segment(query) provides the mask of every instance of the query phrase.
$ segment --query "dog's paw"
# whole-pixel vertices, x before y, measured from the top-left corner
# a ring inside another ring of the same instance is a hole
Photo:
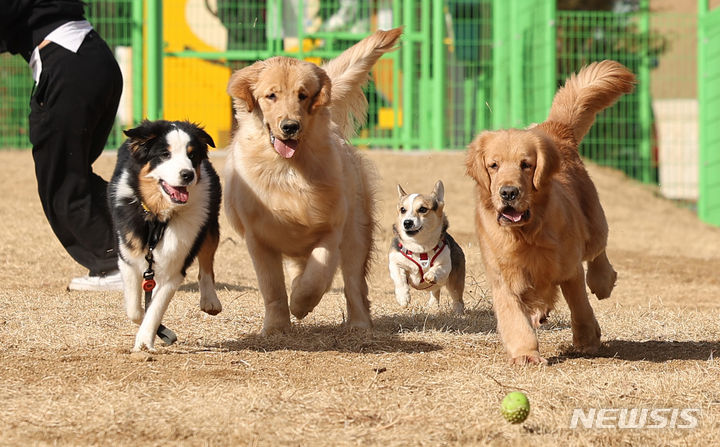
[[[287,324],[264,324],[263,328],[261,331],[261,336],[269,336],[281,334],[285,334],[290,332],[291,326],[288,320]]]
[[[219,299],[215,296],[208,297],[202,296],[200,302],[200,307],[202,311],[214,316],[218,314],[222,311],[222,305]]]
[[[423,277],[423,279],[427,282],[431,284],[435,284],[437,280],[437,276],[435,272],[431,270],[431,271],[426,272]]]
[[[134,310],[127,309],[126,313],[127,313],[128,318],[134,323],[138,325],[140,325],[141,324],[144,317],[144,312],[142,308],[137,308],[139,309],[132,309]]]
[[[596,320],[592,322],[581,326],[573,327],[573,346],[575,350],[583,354],[593,355],[597,353],[601,345],[601,330]]]
[[[144,351],[153,353],[158,351],[154,347],[154,340],[149,341],[145,340],[136,340],[135,344],[131,352],[142,352]]]
[[[547,360],[539,355],[539,352],[535,351],[536,352],[515,356],[510,359],[510,364],[515,365],[529,365],[527,364],[536,365],[547,365]]]
[[[372,331],[372,321],[358,318],[354,319],[348,321],[347,326],[348,330],[359,333],[363,333],[370,334]]]
[[[463,301],[454,301],[452,305],[453,309],[453,312],[457,315],[463,315],[464,313],[465,306]]]
[[[610,297],[617,280],[617,272],[608,263],[607,266],[588,268],[587,277],[586,275],[587,284],[593,294],[600,300]]]
[[[396,291],[395,295],[397,303],[402,307],[406,307],[409,305],[410,301],[410,296],[408,291]]]

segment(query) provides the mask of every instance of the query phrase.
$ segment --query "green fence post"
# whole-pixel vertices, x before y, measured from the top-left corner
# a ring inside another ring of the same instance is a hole
[[[144,71],[143,64],[143,28],[144,6],[143,0],[133,0],[132,7],[131,36],[132,58],[132,86],[133,112],[133,124],[141,122],[144,115],[143,107],[144,103],[143,75]]]
[[[545,46],[545,63],[548,65],[545,72],[546,78],[546,89],[544,97],[544,106],[545,114],[538,120],[543,120],[549,111],[556,91],[557,73],[557,41],[556,37],[557,27],[557,9],[555,0],[545,0],[545,9],[547,32],[547,40]]]
[[[698,0],[698,24],[697,28],[698,32],[697,42],[698,62],[697,78],[698,88],[697,92],[698,100],[698,142],[699,146],[698,167],[698,216],[702,219],[707,221],[708,211],[707,201],[705,197],[706,170],[703,167],[703,163],[707,160],[706,149],[705,151],[707,136],[704,127],[703,119],[706,115],[706,101],[702,101],[706,94],[706,87],[704,78],[706,70],[707,44],[706,39],[707,39],[705,26],[706,16],[709,10],[708,0]]]
[[[414,60],[416,25],[415,22],[415,2],[412,0],[404,0],[403,7],[403,23],[405,24],[404,33],[405,43],[402,56],[403,84],[403,114],[402,137],[405,150],[412,148],[413,135],[415,116],[416,111],[415,106],[416,100],[414,86],[415,82],[414,77]]]
[[[507,83],[509,79],[505,57],[509,48],[507,36],[508,32],[509,21],[507,16],[508,0],[494,0],[492,4],[492,38],[493,42],[492,47],[492,89],[490,105],[491,115],[491,125],[493,129],[504,127],[508,124],[506,120],[509,100]]]
[[[400,112],[402,108],[400,101],[401,96],[400,81],[400,71],[402,54],[405,52],[405,45],[401,44],[399,50],[392,53],[391,57],[393,61],[393,106],[393,126],[391,133],[392,149],[400,149],[402,142],[400,132]],[[401,26],[402,20],[401,14],[402,10],[401,0],[393,0],[392,13],[393,27]]]
[[[444,149],[445,145],[446,118],[445,113],[445,102],[447,97],[446,70],[445,64],[446,58],[445,33],[445,25],[444,2],[439,0],[433,1],[433,29],[432,33],[433,39],[433,89],[432,93],[433,103],[431,107],[432,115],[432,148],[436,150]]]
[[[148,2],[147,19],[147,59],[147,86],[148,90],[147,111],[147,115],[150,120],[156,120],[163,118],[163,92],[162,88],[163,68],[163,34],[162,13],[163,9],[162,0]]]
[[[638,72],[638,89],[640,137],[639,147],[642,164],[641,170],[642,174],[641,180],[646,183],[653,181],[652,168],[651,115],[650,82],[649,40],[650,26],[650,19],[649,0],[641,0],[639,14],[641,14],[639,27],[641,42],[641,53],[640,64]]]

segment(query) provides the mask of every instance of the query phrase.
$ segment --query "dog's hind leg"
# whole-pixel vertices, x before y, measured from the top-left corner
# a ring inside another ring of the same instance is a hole
[[[302,319],[317,306],[325,292],[330,288],[339,262],[339,232],[334,231],[320,241],[318,245],[313,249],[307,260],[302,274],[294,280],[290,300],[290,311],[297,319]]]
[[[136,335],[134,351],[138,351],[145,347],[150,351],[154,351],[154,342],[156,334],[169,303],[184,278],[179,274],[166,280],[162,278],[158,282],[158,286],[155,290],[149,306],[145,311],[145,316]]]
[[[592,260],[588,261],[587,282],[592,293],[596,295],[598,299],[608,298],[613,290],[617,278],[617,274],[608,260],[605,250],[604,250]]]
[[[124,261],[120,258],[118,265],[123,281],[123,288],[125,309],[127,315],[130,320],[137,324],[141,324],[144,315],[144,311],[142,307],[142,293],[141,282],[142,276],[135,268]]]
[[[372,327],[370,312],[370,303],[368,299],[368,287],[366,277],[372,244],[371,240],[362,238],[359,231],[351,231],[343,242],[343,247],[341,251],[341,266],[344,284],[344,292],[346,299],[348,316],[347,321],[348,328],[367,329]]]
[[[210,230],[206,236],[198,254],[198,262],[199,266],[198,277],[198,281],[200,292],[200,306],[201,310],[211,315],[216,315],[222,311],[222,305],[217,296],[215,285],[214,270],[214,257],[219,241],[219,234]]]
[[[465,307],[463,298],[465,283],[465,268],[464,255],[461,262],[454,264],[446,285],[446,287],[452,300],[452,307],[455,314],[462,315],[464,312]]]
[[[571,323],[573,335],[573,344],[575,348],[584,353],[593,354],[597,351],[600,346],[600,338],[601,332],[592,308],[589,302],[585,286],[583,266],[579,263],[577,269],[576,275],[569,280],[561,284],[561,289],[571,313]]]

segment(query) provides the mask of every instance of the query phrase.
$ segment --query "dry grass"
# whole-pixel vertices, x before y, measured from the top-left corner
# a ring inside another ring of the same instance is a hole
[[[611,226],[609,255],[621,277],[612,299],[593,303],[604,334],[601,355],[591,358],[573,355],[567,308],[562,304],[539,335],[542,351],[552,362],[546,367],[509,367],[495,331],[495,322],[473,231],[471,181],[463,175],[463,153],[368,153],[380,170],[378,255],[370,280],[375,328],[372,334],[346,333],[340,326],[345,310],[339,280],[317,308],[287,336],[259,337],[263,310],[245,245],[223,218],[217,276],[224,312],[212,318],[199,311],[195,268],[172,303],[164,321],[181,339],[143,363],[130,356],[135,328],[122,313],[120,293],[69,293],[64,290],[69,277],[86,273],[68,257],[50,232],[37,200],[30,152],[0,152],[0,162],[5,168],[0,184],[6,195],[0,203],[4,229],[0,237],[1,269],[0,319],[0,444],[9,445],[434,445],[720,445],[720,329],[717,316],[720,308],[720,230],[701,224],[693,214],[655,196],[652,189],[638,185],[609,170],[591,167]],[[395,201],[395,183],[402,183],[407,191],[430,191],[437,178],[443,178],[452,232],[465,251],[468,259],[467,315],[456,318],[446,309],[425,309],[426,297],[416,293],[410,310],[398,309],[385,262]],[[701,408],[698,428],[650,430],[568,429],[573,408]],[[524,389],[533,406],[528,421],[515,427],[502,421],[498,404],[506,391]],[[110,154],[99,159],[97,167],[107,178],[115,159]]]

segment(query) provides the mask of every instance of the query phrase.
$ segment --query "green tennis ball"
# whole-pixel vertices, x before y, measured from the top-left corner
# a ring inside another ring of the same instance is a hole
[[[506,395],[502,401],[501,406],[501,410],[504,418],[509,422],[515,424],[522,423],[528,416],[530,409],[530,405],[527,397],[523,392],[515,391]]]

